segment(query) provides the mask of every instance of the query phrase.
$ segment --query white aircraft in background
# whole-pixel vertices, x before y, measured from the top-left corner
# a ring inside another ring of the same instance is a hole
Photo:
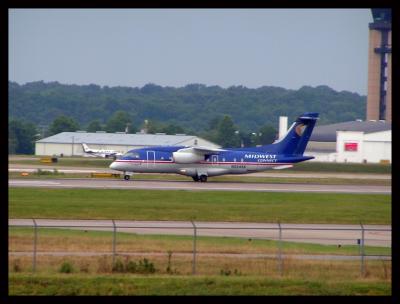
[[[91,149],[84,143],[82,143],[83,149],[85,153],[85,156],[100,157],[108,158],[111,157],[117,158],[115,157],[120,156],[124,154],[114,150]]]

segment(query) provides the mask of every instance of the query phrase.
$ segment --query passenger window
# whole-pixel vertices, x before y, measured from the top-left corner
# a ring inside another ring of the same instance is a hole
[[[134,158],[138,159],[140,157],[139,154],[140,153],[134,152],[129,152],[127,153],[122,157],[126,158],[124,157],[129,158]]]

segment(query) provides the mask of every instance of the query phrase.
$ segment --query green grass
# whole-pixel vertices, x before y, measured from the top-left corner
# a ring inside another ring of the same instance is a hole
[[[9,295],[16,295],[391,295],[391,283],[367,280],[351,280],[343,278],[339,280],[329,281],[255,277],[195,276],[172,276],[109,275],[60,274],[55,275],[9,274]]]
[[[84,189],[51,189],[17,188],[10,187],[9,192],[9,218],[44,218],[99,219],[159,220],[238,221],[261,222],[275,222],[279,220],[284,223],[318,223],[357,224],[361,221],[365,224],[391,224],[391,195],[355,194],[303,193],[230,192],[228,191],[138,190]]]
[[[62,251],[67,250],[73,245],[75,251],[83,250],[78,247],[84,248],[85,251],[109,251],[111,246],[113,233],[104,231],[84,231],[65,229],[40,228],[38,234],[40,241],[38,250],[45,251]],[[142,235],[130,233],[117,232],[117,250],[124,251],[129,247],[129,251],[152,252],[192,252],[193,240],[193,236],[155,235]],[[278,242],[273,240],[252,239],[232,237],[214,237],[202,236],[197,238],[197,252],[234,253],[275,253],[278,249]],[[283,241],[282,244],[283,253],[288,254],[324,254],[347,255],[359,255],[359,249],[358,245],[342,245],[340,248],[336,245],[306,244],[308,243],[288,242]],[[33,237],[33,228],[9,227],[9,251],[18,251],[31,250],[31,246]],[[365,253],[368,255],[391,255],[391,248],[385,247],[365,246]]]

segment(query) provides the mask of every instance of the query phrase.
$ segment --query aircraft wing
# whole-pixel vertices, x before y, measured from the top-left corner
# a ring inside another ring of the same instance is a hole
[[[177,152],[194,153],[206,155],[207,154],[214,154],[214,153],[218,154],[220,152],[225,151],[227,150],[222,149],[205,147],[197,146],[192,146],[194,147],[189,147],[180,149],[175,152]]]
[[[173,158],[176,163],[194,163],[202,161],[204,161],[206,155],[211,154],[217,154],[220,152],[225,151],[227,150],[204,147],[194,146],[196,147],[187,147],[180,149],[175,152],[171,153],[173,154]]]

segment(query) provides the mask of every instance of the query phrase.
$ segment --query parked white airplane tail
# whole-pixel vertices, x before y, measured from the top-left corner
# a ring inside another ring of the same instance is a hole
[[[85,143],[82,143],[83,149],[85,153],[86,151],[86,153],[92,150],[90,149],[89,148]]]

